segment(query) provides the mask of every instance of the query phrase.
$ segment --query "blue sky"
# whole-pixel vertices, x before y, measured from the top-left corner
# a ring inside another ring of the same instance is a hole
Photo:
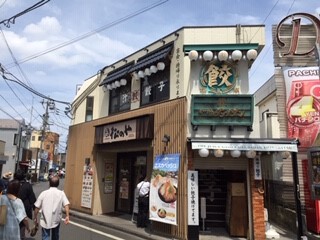
[[[249,75],[250,79],[250,92],[254,93],[273,73],[273,65],[271,41],[271,27],[276,24],[287,15],[297,12],[305,12],[319,16],[320,10],[319,0],[270,0],[266,1],[256,0],[225,0],[221,1],[195,0],[127,0],[117,1],[95,0],[90,1],[86,0],[69,1],[61,0],[52,0],[42,6],[17,18],[14,24],[10,24],[10,28],[0,24],[0,64],[17,78],[32,88],[44,95],[60,101],[71,102],[75,96],[76,86],[97,73],[102,68],[134,52],[176,30],[184,26],[208,26],[260,24],[266,24],[266,46],[252,67]],[[26,90],[16,83],[4,80],[0,76],[0,118],[8,118],[25,119],[27,124],[31,122],[34,127],[39,128],[42,122],[41,116],[46,111],[41,103],[42,99]],[[8,19],[41,0],[0,0],[0,21]],[[51,130],[61,134],[61,146],[65,146],[67,131],[70,119],[63,114],[65,105],[56,103],[56,107],[61,111],[59,115],[50,113]]]

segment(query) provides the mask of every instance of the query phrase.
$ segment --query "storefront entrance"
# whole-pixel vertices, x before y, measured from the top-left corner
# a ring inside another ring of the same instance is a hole
[[[244,237],[247,233],[248,227],[247,201],[246,192],[246,171],[234,170],[224,170],[198,169],[199,179],[199,199],[200,207],[199,211],[200,215],[199,222],[200,231],[209,232],[215,232],[224,229],[227,234],[234,236]],[[201,202],[205,200],[206,205],[205,210],[205,220],[201,216]],[[232,207],[238,204],[236,212]],[[233,196],[235,190],[237,197]],[[230,189],[233,187],[239,189]],[[241,220],[238,222],[235,220],[237,219]]]
[[[131,214],[133,209],[134,199],[134,191],[138,182],[139,178],[146,173],[146,152],[129,152],[127,153],[119,153],[117,157],[117,179],[116,205],[116,211],[119,212]]]

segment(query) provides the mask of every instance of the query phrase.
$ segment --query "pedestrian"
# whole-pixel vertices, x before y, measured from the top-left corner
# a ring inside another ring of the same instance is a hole
[[[148,215],[149,209],[149,199],[150,183],[147,181],[146,176],[144,176],[139,179],[139,183],[137,184],[138,194],[139,192],[138,203],[138,208],[137,223],[137,227],[141,227],[142,228],[147,227],[147,226],[149,219]]]
[[[11,179],[13,174],[11,173],[13,172],[6,172],[6,174],[5,172],[0,180],[1,181],[1,185],[5,186],[4,187],[3,192],[4,195],[6,192],[6,191],[8,184]]]
[[[34,205],[35,206],[34,215],[34,221],[37,226],[38,222],[38,214],[41,209],[40,224],[42,228],[42,240],[50,240],[50,232],[52,235],[52,240],[59,240],[59,236],[60,222],[62,219],[62,211],[65,207],[66,216],[64,221],[65,225],[69,223],[69,206],[70,204],[64,192],[58,189],[59,183],[59,177],[55,175],[49,178],[49,189],[41,192]]]
[[[18,196],[22,201],[24,205],[26,213],[29,219],[33,219],[32,215],[34,203],[35,203],[36,199],[35,193],[34,193],[32,185],[26,180],[26,175],[24,171],[20,169],[19,169],[15,172],[14,177],[14,179],[17,179],[20,183],[20,188]],[[20,229],[21,239],[25,239],[25,226],[22,221],[22,223],[20,223]]]
[[[19,188],[20,190],[20,185],[19,181],[14,179],[8,183],[6,195],[1,195],[0,205],[7,205],[7,213],[6,224],[0,226],[0,239],[11,240],[20,240],[20,228],[19,223],[22,222],[24,223],[28,232],[30,232],[28,220],[22,200],[18,198]]]

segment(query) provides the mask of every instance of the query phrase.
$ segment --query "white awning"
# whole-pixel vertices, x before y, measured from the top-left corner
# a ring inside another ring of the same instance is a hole
[[[268,152],[275,151],[279,152],[281,151],[298,152],[298,140],[285,140],[281,139],[277,140],[273,139],[269,140],[263,139],[256,140],[248,139],[205,139],[199,140],[195,139],[191,139],[192,149],[200,149],[204,148],[209,149],[237,150],[245,151],[249,150],[260,151],[264,151]]]

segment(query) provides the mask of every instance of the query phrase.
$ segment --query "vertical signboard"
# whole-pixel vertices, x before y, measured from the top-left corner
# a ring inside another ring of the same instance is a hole
[[[180,158],[180,154],[166,154],[164,155],[157,155],[155,159],[152,173],[150,189],[149,204],[150,208],[149,210],[150,220],[157,221],[169,224],[175,225],[177,224],[176,209],[177,196],[178,186],[178,175]]]
[[[257,155],[254,159],[254,179],[257,180],[262,180],[261,162],[260,155]]]
[[[81,205],[82,207],[91,208],[92,202],[93,184],[93,171],[92,167],[90,163],[90,159],[86,159],[85,162],[85,164],[83,170],[83,179],[82,186]]]
[[[113,163],[105,163],[105,169],[104,186],[104,193],[112,193],[113,191],[113,184],[114,172],[114,168]]]
[[[284,75],[286,87],[287,105],[288,127],[288,138],[298,138],[300,142],[300,148],[306,148],[320,144],[319,134],[320,118],[320,95],[319,72],[319,67],[303,67],[301,68],[289,68],[284,71]]]
[[[199,205],[198,186],[198,171],[188,171],[188,225],[193,225],[198,226],[199,224]]]

